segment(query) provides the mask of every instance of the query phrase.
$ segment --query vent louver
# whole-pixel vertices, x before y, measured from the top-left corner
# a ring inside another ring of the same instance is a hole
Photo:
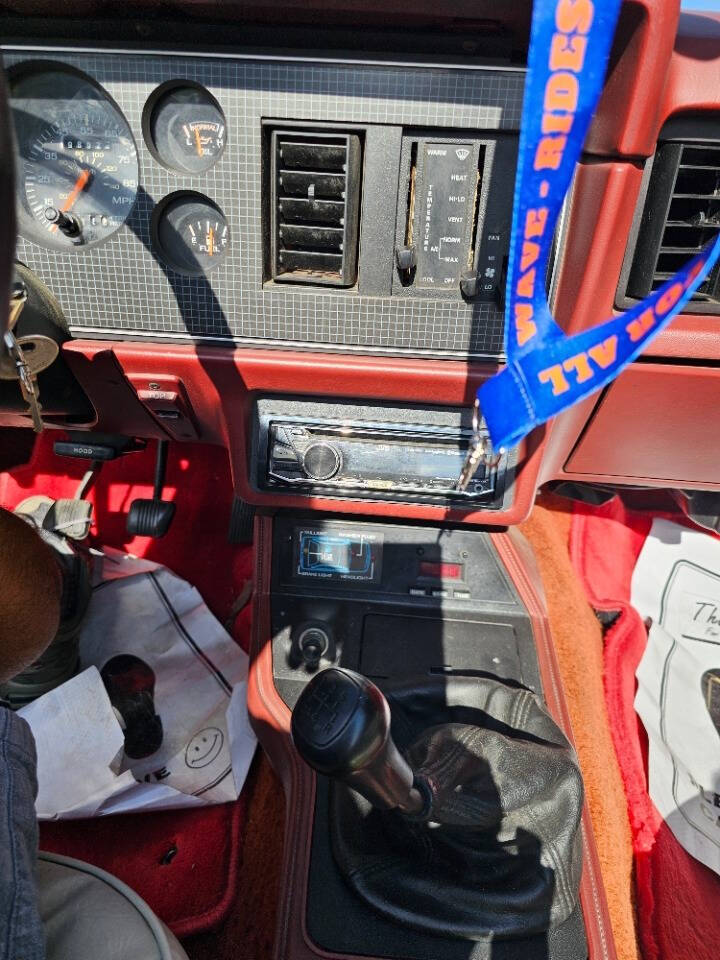
[[[361,167],[361,146],[359,135],[310,131],[275,130],[272,135],[272,152],[273,164],[271,210],[271,276],[275,281],[348,287],[356,283],[357,273]]]
[[[720,143],[696,142],[667,142],[659,145],[654,161],[626,292],[627,296],[640,299],[660,286],[716,236],[720,228]],[[720,266],[716,265],[692,297],[696,311],[720,312]]]

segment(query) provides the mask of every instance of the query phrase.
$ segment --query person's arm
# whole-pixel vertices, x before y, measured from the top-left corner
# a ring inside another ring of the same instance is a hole
[[[34,528],[18,516],[0,508],[0,683],[19,673],[42,654],[57,632],[60,618],[60,603],[62,592],[62,577],[54,551],[40,537]]]
[[[35,744],[28,724],[0,702],[0,960],[45,960],[45,940],[38,911],[35,873],[38,838],[35,804],[37,789]],[[60,617],[61,577],[53,552],[26,522],[0,508],[0,682],[8,679],[31,663],[43,652],[56,633]]]

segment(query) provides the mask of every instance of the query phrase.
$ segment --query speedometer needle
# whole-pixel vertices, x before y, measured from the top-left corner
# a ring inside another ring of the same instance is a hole
[[[71,210],[81,193],[87,186],[91,177],[91,170],[85,167],[77,178],[73,187],[61,209],[61,213],[66,213]],[[52,232],[57,229],[57,223],[51,227]]]
[[[78,177],[71,192],[68,196],[60,212],[69,212],[72,208],[80,194],[87,186],[91,177],[91,169],[85,168]]]
[[[203,157],[203,149],[199,132],[199,131],[196,127],[194,130],[195,142],[196,140],[197,153],[199,157]]]

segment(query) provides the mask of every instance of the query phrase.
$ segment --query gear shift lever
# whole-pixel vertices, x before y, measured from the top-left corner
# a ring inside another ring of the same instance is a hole
[[[345,669],[328,668],[311,679],[301,695],[293,711],[291,729],[295,747],[306,762],[318,772],[343,781],[363,796],[374,806],[381,809],[398,808],[406,813],[420,814],[426,805],[423,795],[415,786],[413,771],[398,750],[390,733],[390,708],[382,692],[364,676]]]
[[[547,956],[548,930],[564,925],[576,908],[583,861],[580,823],[583,806],[582,781],[574,751],[537,696],[521,685],[511,685],[491,676],[422,678],[393,686],[389,699],[401,754],[390,734],[390,705],[381,692],[365,678],[347,670],[331,668],[316,674],[303,691],[293,712],[291,730],[297,750],[310,766],[336,780],[325,804],[317,805],[318,825],[326,819],[334,862],[348,885],[372,909],[401,926],[442,937],[472,941],[520,938],[517,955],[526,955],[529,938],[539,934],[538,953]],[[586,956],[587,949],[578,947],[571,956]]]

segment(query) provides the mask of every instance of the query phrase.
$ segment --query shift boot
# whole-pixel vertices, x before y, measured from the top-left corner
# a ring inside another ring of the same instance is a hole
[[[518,938],[539,934],[566,921],[576,906],[582,866],[580,822],[584,790],[574,750],[533,692],[489,678],[451,678],[387,692],[392,715],[392,735],[428,799],[424,812],[416,816],[376,808],[344,783],[333,782],[330,816],[334,857],[347,881],[369,905],[392,920],[435,935],[478,940],[489,938]]]

